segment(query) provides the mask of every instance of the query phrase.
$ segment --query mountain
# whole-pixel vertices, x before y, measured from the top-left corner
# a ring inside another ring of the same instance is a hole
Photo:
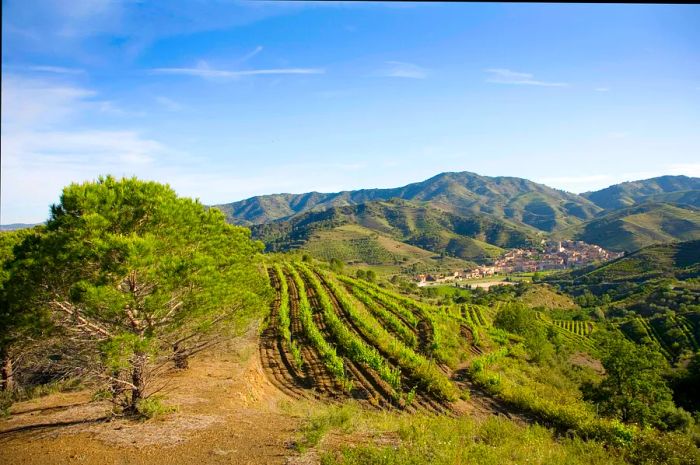
[[[633,251],[652,244],[700,239],[700,209],[689,205],[677,205],[666,203],[646,203],[639,205],[620,209],[558,233],[562,237],[567,237],[598,245],[614,251]]]
[[[313,245],[321,239],[326,248],[335,248],[331,244],[350,232],[372,234],[375,238],[382,237],[387,241],[400,242],[432,252],[468,260],[483,261],[501,254],[504,248],[509,248],[526,246],[536,241],[536,236],[530,229],[517,226],[484,214],[468,214],[458,215],[437,209],[425,202],[412,202],[395,199],[388,201],[378,201],[355,205],[332,207],[322,211],[311,211],[297,215],[287,220],[251,226],[252,236],[265,242],[269,250],[286,250],[303,246],[307,250],[317,248]],[[348,241],[357,243],[358,237],[351,237]],[[349,259],[346,253],[343,259]]]
[[[595,216],[602,209],[582,196],[558,190],[524,179],[512,177],[490,177],[468,172],[449,172],[440,174],[424,181],[390,189],[367,189],[334,193],[277,194],[254,197],[242,201],[215,206],[226,214],[230,222],[243,225],[260,224],[282,219],[288,219],[301,213],[395,198],[425,202],[431,207],[455,214],[487,214],[514,224],[548,232],[578,224]]]
[[[37,223],[31,224],[21,223],[11,223],[13,224],[0,225],[0,231],[13,231],[15,230],[31,228],[41,223]]]
[[[600,208],[607,210],[623,208],[650,201],[655,202],[670,202],[687,204],[700,207],[700,178],[681,176],[663,176],[654,178],[612,185],[602,190],[581,194]]]

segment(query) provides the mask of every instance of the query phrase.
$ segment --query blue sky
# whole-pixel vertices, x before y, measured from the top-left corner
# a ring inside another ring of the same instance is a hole
[[[65,1],[3,0],[1,223],[44,221],[65,184],[96,178],[99,174],[132,175],[168,183],[181,194],[199,198],[207,204],[227,202],[265,193],[319,191],[398,186],[425,179],[443,171],[471,171],[486,175],[520,176],[573,192],[600,188],[617,182],[669,174],[700,176],[700,11],[699,5],[397,4],[77,0]]]

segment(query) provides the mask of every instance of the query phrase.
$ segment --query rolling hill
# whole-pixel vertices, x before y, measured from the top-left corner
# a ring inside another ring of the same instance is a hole
[[[615,251],[633,251],[654,244],[700,239],[700,209],[689,205],[677,205],[666,203],[646,203],[630,207],[620,209],[558,233],[562,237],[568,237],[599,245],[607,249]]]
[[[700,206],[700,178],[681,176],[663,176],[654,178],[617,184],[601,190],[582,194],[586,198],[601,208],[606,210],[619,209],[650,201],[655,202],[672,202]]]
[[[383,244],[390,244],[391,253],[385,257],[391,262],[404,259],[394,257],[393,249],[397,248],[396,241],[437,254],[446,255],[467,260],[482,261],[501,254],[503,248],[527,246],[537,239],[530,229],[515,226],[482,214],[457,215],[436,209],[425,203],[409,202],[395,199],[390,201],[379,201],[356,205],[329,208],[321,212],[311,211],[295,216],[290,219],[251,227],[253,236],[267,244],[268,250],[279,251],[302,247],[316,251],[320,259],[323,255],[334,254],[346,261],[359,260],[372,263],[356,254],[351,254],[349,250],[359,248],[360,240],[358,234],[375,239],[380,238]],[[322,253],[319,244],[329,250]],[[338,246],[338,242],[346,242],[345,246]]]
[[[302,213],[395,198],[425,202],[432,207],[455,214],[469,214],[482,213],[523,226],[542,231],[550,231],[578,224],[595,216],[602,209],[587,199],[578,195],[558,190],[524,179],[512,177],[490,177],[468,172],[450,172],[440,174],[424,181],[390,189],[367,189],[334,193],[277,194],[254,197],[241,201],[215,206],[226,214],[230,222],[242,225],[260,224],[282,219],[287,219]]]
[[[348,261],[373,262],[379,254],[367,261],[366,252],[358,253],[360,247],[383,248],[377,244],[360,246],[373,234],[435,253],[480,262],[499,254],[502,248],[519,247],[550,234],[554,238],[583,240],[616,251],[633,251],[652,244],[700,239],[700,179],[683,176],[666,176],[614,185],[599,191],[578,195],[558,190],[522,178],[481,176],[470,172],[451,172],[439,174],[425,181],[391,189],[367,189],[334,193],[277,194],[254,197],[242,201],[216,206],[224,212],[230,222],[251,227],[254,236],[264,241],[270,251],[312,247],[316,256],[337,255],[346,257]],[[366,239],[354,237],[350,243],[348,228],[336,228],[355,224],[352,234],[359,234]],[[321,236],[331,249],[322,252]],[[392,253],[379,255],[393,258]]]

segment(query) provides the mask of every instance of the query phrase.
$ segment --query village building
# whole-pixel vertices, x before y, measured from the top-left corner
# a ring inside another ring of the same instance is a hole
[[[607,261],[621,257],[625,253],[617,253],[608,251],[597,245],[589,244],[582,241],[547,241],[543,240],[539,249],[533,248],[518,248],[508,250],[490,265],[479,266],[470,270],[456,271],[450,274],[440,275],[421,274],[416,276],[419,286],[465,279],[478,279],[516,272],[530,272],[547,271],[586,266],[592,263]]]

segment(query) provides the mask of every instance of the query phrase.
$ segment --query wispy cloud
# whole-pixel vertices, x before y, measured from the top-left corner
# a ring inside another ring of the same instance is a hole
[[[2,192],[2,220],[37,222],[37,212],[46,211],[50,202],[55,201],[63,186],[71,182],[94,178],[101,174],[150,176],[156,166],[171,165],[185,156],[152,138],[143,135],[139,130],[128,128],[112,128],[86,127],[84,122],[103,112],[121,112],[108,101],[95,101],[96,92],[78,86],[9,75],[2,78],[2,137],[0,143],[2,154],[0,171]]]
[[[387,61],[386,63],[387,67],[377,72],[377,75],[385,77],[390,77],[414,79],[425,79],[428,75],[428,71],[424,68],[412,63],[393,61]]]
[[[28,66],[25,68],[30,71],[39,72],[61,74],[68,74],[72,75],[81,74],[85,73],[85,70],[77,68],[71,68],[55,66],[34,65]]]
[[[598,87],[594,89],[597,92],[606,92],[610,91],[610,88],[606,87]]]
[[[59,121],[64,121],[72,115],[91,104],[89,99],[97,94],[92,90],[63,83],[56,83],[38,79],[21,77],[11,74],[3,76],[2,83],[2,119],[3,133],[16,127],[39,127]]]
[[[324,74],[326,69],[318,68],[278,68],[262,69],[234,70],[218,69],[212,68],[205,62],[200,62],[196,67],[190,68],[159,68],[151,69],[150,72],[154,74],[181,75],[198,77],[210,79],[233,79],[248,76],[273,75],[301,75]]]
[[[257,46],[256,48],[242,57],[238,60],[238,63],[243,63],[249,60],[258,54],[263,50],[263,46]]]
[[[566,87],[570,84],[561,82],[544,81],[535,79],[534,75],[530,73],[518,72],[507,69],[499,68],[484,69],[488,75],[486,82],[501,84],[538,86],[547,87]]]

